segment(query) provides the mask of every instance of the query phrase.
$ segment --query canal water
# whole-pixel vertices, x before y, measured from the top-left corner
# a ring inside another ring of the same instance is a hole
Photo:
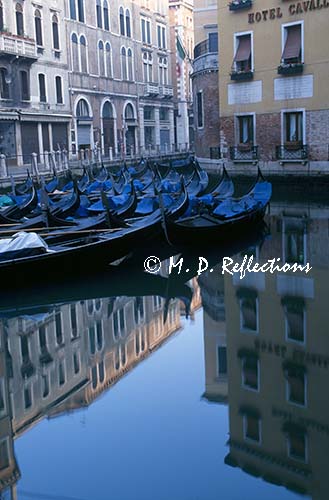
[[[197,276],[198,254],[184,253],[182,274],[168,275],[168,261],[163,261],[159,275],[143,274],[143,258],[139,256],[106,275],[6,297],[0,306],[0,499],[85,500],[236,500],[293,499],[304,496],[319,500],[327,500],[329,489],[329,335],[328,281],[329,277],[329,208],[316,202],[276,202],[271,205],[264,231],[252,241],[241,241],[232,251],[220,245],[200,253],[209,264],[208,270]],[[245,254],[261,264],[278,257],[284,263],[310,264],[312,271],[249,273],[241,280],[239,275],[222,274],[220,259],[226,251],[237,262],[243,262]],[[162,248],[158,250],[161,260],[171,255]]]

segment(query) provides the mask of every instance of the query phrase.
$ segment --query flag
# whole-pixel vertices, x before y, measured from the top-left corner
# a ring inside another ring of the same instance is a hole
[[[179,36],[177,34],[176,42],[177,50],[178,56],[179,54],[180,59],[184,60],[186,56],[186,53]]]

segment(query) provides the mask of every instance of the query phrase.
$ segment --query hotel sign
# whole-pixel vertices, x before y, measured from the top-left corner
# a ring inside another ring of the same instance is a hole
[[[302,14],[309,11],[320,10],[323,8],[329,8],[329,0],[307,0],[299,2],[290,4],[288,10],[290,15]],[[256,23],[263,21],[278,19],[283,17],[283,13],[281,7],[275,7],[277,8],[265,9],[261,11],[253,12],[248,14],[248,20],[249,24]]]

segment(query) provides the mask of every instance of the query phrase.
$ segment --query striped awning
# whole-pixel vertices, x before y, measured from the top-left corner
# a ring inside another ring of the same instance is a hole
[[[300,25],[293,25],[287,29],[287,36],[285,45],[282,56],[282,60],[294,59],[300,57],[301,47],[301,30]]]
[[[251,39],[250,35],[239,36],[239,43],[235,56],[234,60],[235,62],[239,62],[248,61],[250,57],[251,53]]]

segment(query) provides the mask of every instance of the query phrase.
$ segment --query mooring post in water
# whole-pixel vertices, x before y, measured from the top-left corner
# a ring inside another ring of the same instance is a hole
[[[31,157],[32,165],[32,172],[34,171],[38,184],[40,182],[38,166],[37,157],[37,153],[32,153]]]
[[[3,154],[1,154],[0,157],[0,178],[6,178],[8,175],[7,167],[6,162],[6,156]]]

